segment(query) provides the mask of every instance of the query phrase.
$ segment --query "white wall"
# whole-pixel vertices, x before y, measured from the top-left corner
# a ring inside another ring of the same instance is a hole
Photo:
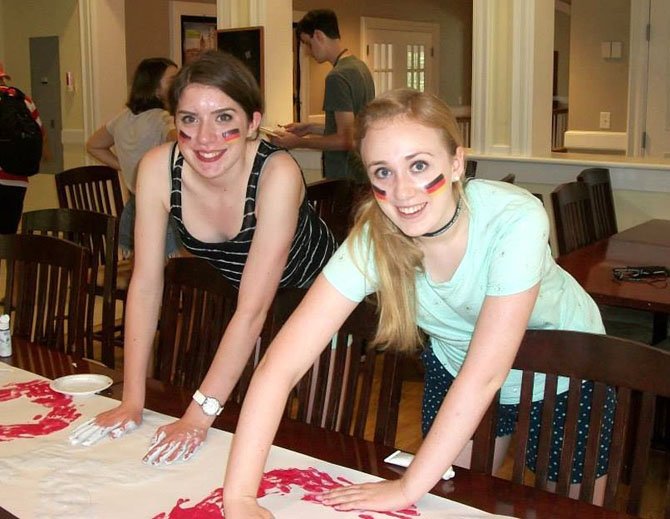
[[[551,221],[553,222],[550,193],[560,184],[575,181],[578,174],[587,167],[605,167],[609,169],[613,187],[618,228],[623,230],[653,218],[670,219],[670,172],[667,167],[656,165],[636,163],[556,159],[495,158],[472,155],[469,157],[478,161],[476,177],[497,180],[510,173],[517,175],[515,184],[527,188],[530,192],[542,194]],[[554,232],[552,228],[552,244],[554,244]]]

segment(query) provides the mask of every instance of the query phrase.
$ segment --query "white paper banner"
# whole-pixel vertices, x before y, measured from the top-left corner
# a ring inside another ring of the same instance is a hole
[[[154,467],[143,464],[141,460],[157,427],[175,419],[146,410],[143,423],[137,430],[117,440],[106,439],[91,447],[71,446],[67,438],[76,425],[117,404],[114,400],[99,396],[73,398],[52,392],[45,380],[31,373],[0,365],[0,506],[21,518],[150,518],[173,519],[222,517],[220,507],[222,500],[221,487],[232,434],[210,429],[205,445],[189,462],[168,466]],[[399,519],[461,517],[494,517],[487,513],[432,495],[423,497],[415,507],[391,513],[373,512],[339,512],[315,501],[312,496],[320,491],[343,484],[376,481],[376,477],[273,446],[261,488],[265,495],[260,502],[278,518],[342,519],[351,518],[382,519],[389,517]]]

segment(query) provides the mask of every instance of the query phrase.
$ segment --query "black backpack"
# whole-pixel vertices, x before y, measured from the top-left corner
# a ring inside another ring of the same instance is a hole
[[[42,132],[40,126],[33,118],[25,102],[25,95],[20,90],[13,87],[0,89],[0,166],[5,172],[18,175],[30,176],[35,174],[39,171],[40,161],[42,153]]]

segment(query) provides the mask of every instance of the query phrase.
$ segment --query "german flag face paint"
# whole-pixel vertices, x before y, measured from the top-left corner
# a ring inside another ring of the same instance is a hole
[[[371,187],[376,200],[379,201],[387,201],[387,196],[386,191],[372,184]]]
[[[445,189],[446,185],[446,180],[443,174],[439,174],[437,177],[427,184],[422,187],[429,195],[434,196],[440,194]]]
[[[241,135],[240,130],[237,128],[223,132],[222,135],[223,140],[224,138],[224,142],[230,142],[238,139]]]

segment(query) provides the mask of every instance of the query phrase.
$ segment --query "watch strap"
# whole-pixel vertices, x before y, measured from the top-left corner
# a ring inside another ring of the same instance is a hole
[[[224,407],[216,398],[207,396],[203,394],[200,390],[196,390],[191,398],[204,409],[205,404],[208,399],[216,402],[218,409],[212,414],[206,412],[204,413],[210,416],[216,416],[220,415]]]

